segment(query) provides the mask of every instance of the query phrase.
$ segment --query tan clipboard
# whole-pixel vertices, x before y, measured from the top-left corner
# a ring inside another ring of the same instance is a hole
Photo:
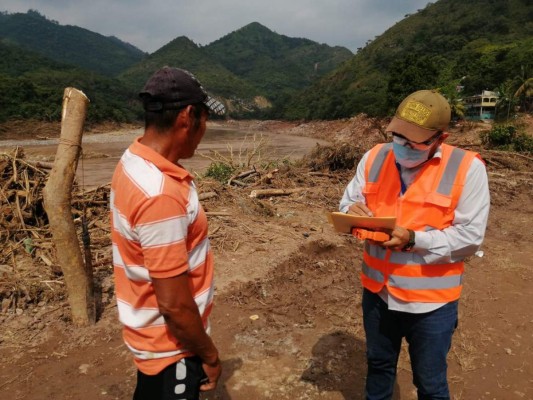
[[[351,215],[339,212],[332,212],[327,215],[329,221],[333,226],[336,231],[343,233],[351,233],[353,227],[370,229],[371,230],[394,229],[396,222],[396,217],[368,217]]]

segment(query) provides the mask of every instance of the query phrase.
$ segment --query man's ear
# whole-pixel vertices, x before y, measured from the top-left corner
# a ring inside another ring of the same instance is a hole
[[[443,133],[439,139],[440,143],[444,142],[443,141],[449,137],[449,133],[447,132],[443,132]]]
[[[193,109],[191,105],[189,105],[182,109],[177,118],[176,121],[179,127],[182,127],[186,129],[190,128],[192,126],[193,122],[194,115],[193,114]]]

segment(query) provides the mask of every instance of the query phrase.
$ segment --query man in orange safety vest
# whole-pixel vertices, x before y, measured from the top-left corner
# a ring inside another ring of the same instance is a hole
[[[489,211],[490,199],[485,165],[478,154],[444,144],[451,115],[449,104],[441,94],[432,90],[420,90],[406,97],[399,106],[387,129],[392,135],[392,142],[378,145],[366,153],[358,164],[356,175],[348,185],[340,204],[340,211],[361,216],[396,217],[396,226],[385,241],[365,240],[361,277],[363,288],[363,320],[366,337],[368,367],[365,392],[368,400],[392,398],[401,343],[404,336],[408,342],[414,382],[420,399],[449,399],[446,358],[458,320],[458,302],[463,284],[464,258],[476,254],[483,240]],[[357,237],[365,237],[364,232],[355,232]]]

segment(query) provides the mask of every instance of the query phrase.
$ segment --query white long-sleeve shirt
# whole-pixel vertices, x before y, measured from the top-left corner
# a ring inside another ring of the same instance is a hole
[[[478,250],[483,240],[486,228],[490,204],[490,197],[487,174],[484,163],[475,157],[466,175],[466,181],[455,211],[454,219],[451,226],[442,230],[420,231],[415,231],[415,245],[412,250],[422,257],[427,264],[434,264],[453,263],[475,254]],[[346,188],[339,207],[341,212],[347,212],[350,205],[356,202],[367,203],[362,191],[366,183],[364,171],[369,154],[367,151],[360,161],[355,175]],[[389,309],[413,313],[420,313],[432,311],[440,307],[446,303],[431,303],[405,302],[391,295],[385,287],[379,294],[388,305]],[[408,188],[422,167],[422,166],[410,169],[401,167],[401,176],[403,181]],[[442,153],[439,148],[433,157],[440,158]]]

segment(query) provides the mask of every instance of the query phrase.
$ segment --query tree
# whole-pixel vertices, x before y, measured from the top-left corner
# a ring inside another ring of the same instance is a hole
[[[520,85],[514,94],[514,98],[518,100],[521,110],[525,112],[530,112],[533,101],[533,77],[527,78],[524,66],[521,67],[522,72],[521,76],[518,76],[517,79]]]
[[[392,65],[390,69],[390,78],[387,88],[387,104],[390,109],[395,109],[406,96],[415,91],[423,89],[430,89],[436,86],[439,70],[434,62],[433,58],[428,56],[418,56],[410,54]]]
[[[500,94],[498,100],[496,104],[495,119],[501,121],[508,120],[511,112],[514,108],[516,104],[516,98],[514,95],[514,86],[512,80],[508,80],[501,84],[496,91]]]
[[[463,118],[466,111],[466,107],[462,99],[459,88],[462,87],[461,83],[464,78],[458,79],[450,79],[449,76],[451,69],[447,69],[440,77],[441,81],[445,81],[439,89],[439,90],[448,101],[451,109],[452,120],[455,119]]]

